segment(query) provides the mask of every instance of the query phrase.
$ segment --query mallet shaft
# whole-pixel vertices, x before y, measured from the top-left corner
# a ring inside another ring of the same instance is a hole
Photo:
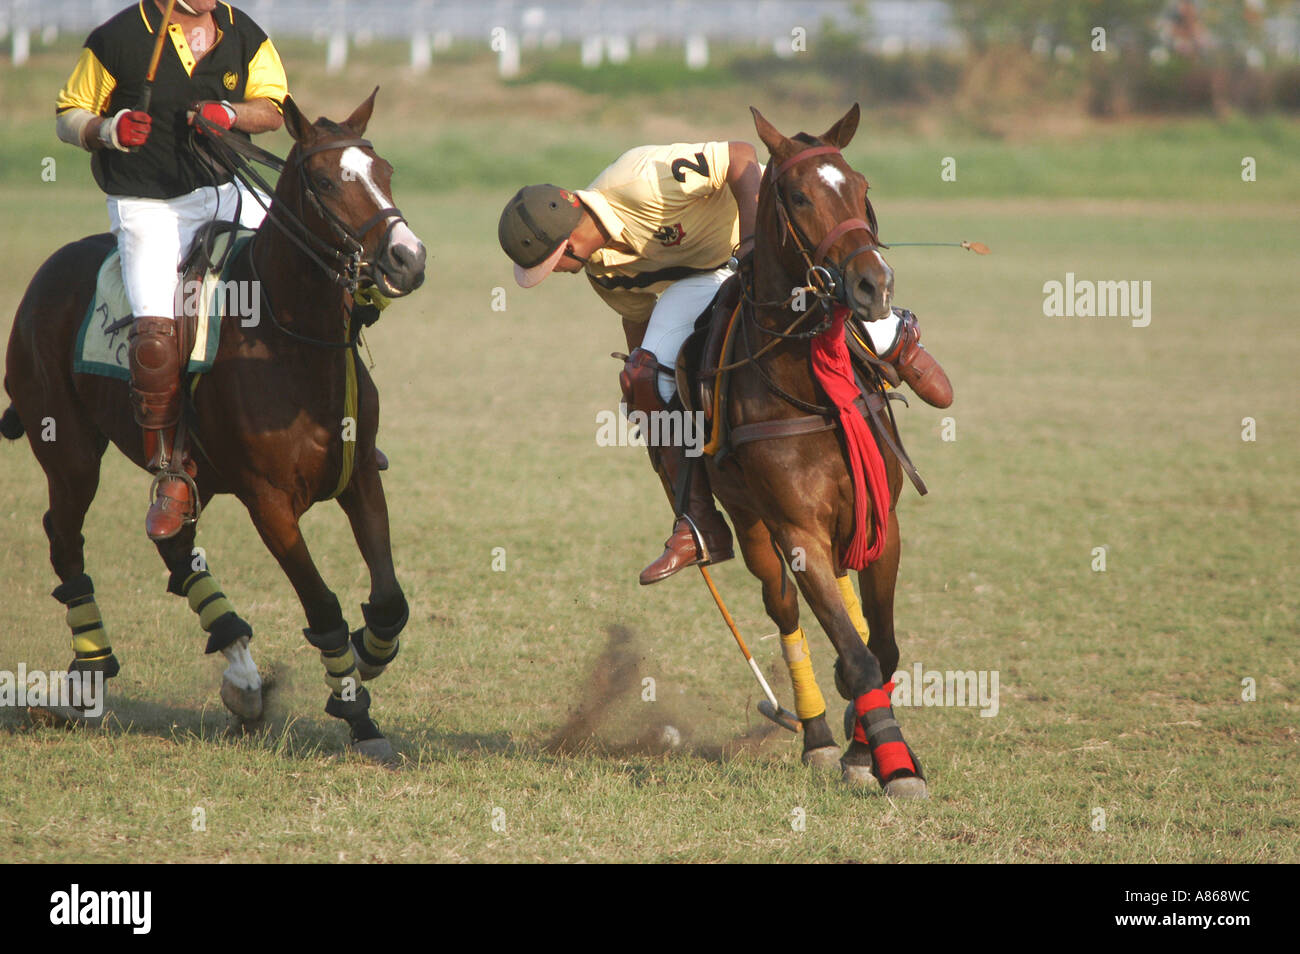
[[[146,76],[143,90],[138,110],[147,113],[151,104],[152,90],[164,44],[168,37],[168,28],[175,5],[175,0],[168,0],[158,33],[156,37]]]

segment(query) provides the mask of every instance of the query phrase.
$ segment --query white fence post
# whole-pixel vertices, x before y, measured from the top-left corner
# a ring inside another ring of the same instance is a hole
[[[709,52],[707,38],[700,34],[693,34],[686,37],[685,50],[686,65],[688,69],[697,70],[707,68],[709,60]]]

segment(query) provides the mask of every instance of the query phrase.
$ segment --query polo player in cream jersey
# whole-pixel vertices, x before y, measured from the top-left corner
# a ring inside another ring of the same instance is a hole
[[[648,414],[666,410],[677,389],[671,369],[696,320],[733,272],[734,262],[752,252],[758,191],[763,172],[751,143],[717,141],[638,147],[623,154],[584,190],[569,191],[550,184],[524,187],[508,203],[499,222],[499,243],[514,263],[517,283],[528,289],[553,272],[584,272],[595,293],[621,317],[630,354],[619,380],[628,409]],[[685,567],[733,558],[731,530],[715,507],[705,468],[695,468],[686,502],[662,554],[639,575],[642,585],[657,582]],[[874,348],[924,400],[941,407],[951,401],[951,388],[940,366],[920,344],[915,319],[892,315],[865,325]],[[688,449],[681,443],[650,448],[652,462],[672,502]]]

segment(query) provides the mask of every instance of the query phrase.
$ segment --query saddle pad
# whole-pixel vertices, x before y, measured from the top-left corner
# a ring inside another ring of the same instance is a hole
[[[128,349],[131,309],[122,277],[119,251],[115,248],[105,259],[98,272],[96,291],[77,336],[74,348],[73,371],[92,374],[129,381]],[[205,272],[198,296],[199,307],[194,332],[194,342],[185,373],[190,374],[208,372],[214,363],[219,345],[222,304],[228,299],[224,273]],[[237,235],[221,234],[213,257],[220,261],[221,244],[232,240],[235,244],[226,260],[226,271],[254,232],[241,230]]]

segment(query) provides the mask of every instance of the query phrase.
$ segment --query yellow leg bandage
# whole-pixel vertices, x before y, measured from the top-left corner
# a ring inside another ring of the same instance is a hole
[[[796,713],[800,719],[809,719],[824,714],[826,707],[824,698],[816,680],[805,636],[801,628],[790,634],[780,635],[782,650],[791,679],[794,691]]]
[[[335,695],[343,695],[345,689],[350,689],[354,694],[360,684],[360,678],[357,673],[355,659],[351,643],[346,641],[338,650],[322,650],[320,656],[326,671],[325,681]]]
[[[200,624],[205,632],[210,630],[213,623],[227,613],[234,612],[234,607],[222,591],[218,583],[206,570],[195,573],[188,577],[182,587],[191,608],[199,617]]]
[[[365,651],[371,658],[383,660],[390,658],[394,653],[399,640],[395,638],[387,640],[376,635],[370,627],[366,626],[363,632],[363,644]]]
[[[869,630],[862,611],[858,596],[850,576],[847,574],[836,579],[846,609],[864,645],[869,643]]]
[[[72,632],[72,646],[75,658],[84,661],[92,661],[108,657],[112,652],[108,637],[102,621],[100,612],[92,594],[73,601],[67,608],[66,621]]]

